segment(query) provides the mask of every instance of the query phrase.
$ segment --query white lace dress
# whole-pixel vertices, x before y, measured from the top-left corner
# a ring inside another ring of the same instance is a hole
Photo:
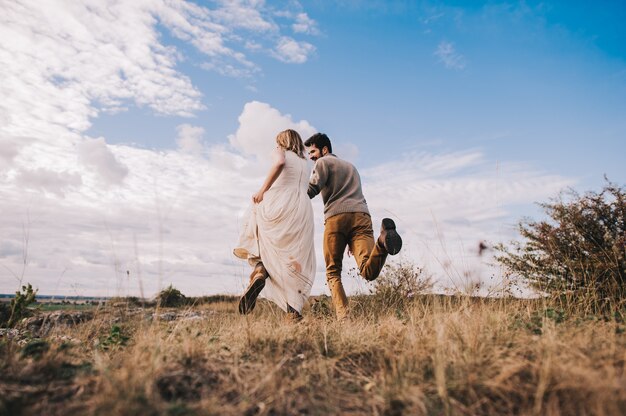
[[[300,158],[293,152],[285,151],[285,166],[280,175],[264,195],[261,203],[251,205],[244,217],[238,245],[234,250],[235,256],[248,261],[253,266],[262,261],[270,276],[260,296],[269,299],[287,312],[287,304],[300,313],[310,293],[314,279],[316,267],[314,244],[314,225],[311,201],[307,194],[310,170],[306,160]]]

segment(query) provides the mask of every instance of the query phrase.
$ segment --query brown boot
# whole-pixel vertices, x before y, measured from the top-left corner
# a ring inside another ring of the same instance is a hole
[[[389,255],[396,255],[400,250],[402,246],[402,240],[398,233],[397,233],[395,224],[393,220],[389,218],[383,218],[381,226],[381,233],[378,239],[377,244],[385,249]]]
[[[287,305],[287,311],[286,320],[289,322],[298,322],[302,320],[303,318],[301,314],[294,308],[288,304]]]
[[[257,298],[259,294],[265,286],[265,281],[269,276],[267,271],[261,262],[259,262],[250,275],[250,282],[245,292],[239,302],[238,309],[240,314],[249,314],[255,307]]]

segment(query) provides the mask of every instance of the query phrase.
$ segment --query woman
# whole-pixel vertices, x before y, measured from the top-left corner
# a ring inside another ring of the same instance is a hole
[[[311,289],[315,273],[314,231],[312,206],[307,193],[310,171],[304,152],[304,146],[299,134],[293,130],[286,130],[279,133],[276,139],[277,147],[272,154],[273,162],[266,179],[260,189],[252,197],[252,205],[246,215],[238,246],[234,251],[235,256],[248,261],[254,268],[250,277],[250,282],[239,303],[239,313],[246,314],[253,310],[259,293],[263,290],[264,297],[272,301],[288,313],[300,318],[302,309]]]

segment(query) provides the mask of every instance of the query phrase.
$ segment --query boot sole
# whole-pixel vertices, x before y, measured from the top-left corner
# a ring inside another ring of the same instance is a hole
[[[384,244],[387,251],[389,255],[395,255],[399,253],[402,247],[402,240],[399,234],[397,233],[396,228],[394,221],[388,218],[384,218],[382,221],[383,228],[385,229],[385,239]]]
[[[287,305],[287,317],[293,321],[298,322],[302,320],[303,318],[301,314],[296,310],[288,304]]]
[[[239,313],[243,315],[250,313],[255,307],[257,298],[259,294],[265,286],[265,279],[255,279],[249,287],[241,298],[238,307]]]

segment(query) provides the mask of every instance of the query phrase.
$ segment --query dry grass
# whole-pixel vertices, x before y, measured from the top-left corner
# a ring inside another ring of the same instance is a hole
[[[305,319],[298,323],[286,321],[281,311],[262,301],[252,316],[237,316],[234,303],[222,302],[175,310],[157,310],[161,316],[189,314],[172,320],[150,319],[156,310],[130,307],[96,309],[94,318],[75,325],[54,327],[39,341],[0,338],[0,413],[63,415],[194,415],[371,414],[394,415],[448,414],[453,415],[611,415],[626,413],[626,335],[620,319],[586,316],[573,310],[560,311],[543,301],[495,300],[460,297],[424,296],[395,308],[383,308],[371,297],[353,298],[353,315],[347,322],[335,322],[321,302],[305,312]]]

